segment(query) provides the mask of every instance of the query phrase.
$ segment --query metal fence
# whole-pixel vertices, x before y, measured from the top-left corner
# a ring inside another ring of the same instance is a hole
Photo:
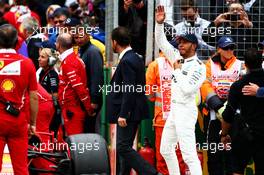
[[[218,39],[223,35],[230,36],[234,39],[237,45],[235,52],[236,56],[240,59],[243,59],[244,52],[246,48],[252,47],[256,47],[256,44],[264,39],[264,0],[242,0],[238,1],[248,17],[249,21],[252,22],[253,26],[247,26],[242,23],[237,23],[241,20],[245,18],[239,15],[235,15],[236,12],[239,8],[239,4],[230,5],[229,0],[196,0],[198,19],[192,24],[187,21],[189,20],[185,18],[187,14],[185,7],[182,7],[180,1],[176,0],[173,3],[173,8],[171,8],[172,0],[164,0],[159,3],[164,4],[169,18],[167,21],[177,32],[173,32],[174,38],[182,32],[178,30],[187,31],[182,29],[185,28],[193,28],[187,30],[190,31],[194,31],[199,39],[199,45],[198,54],[199,58],[205,60],[212,55],[215,51],[217,44]],[[228,14],[226,13],[234,14],[234,15],[224,15],[226,22],[220,23],[217,27],[214,23],[215,19],[220,17],[221,14]]]
[[[155,47],[154,36],[154,29],[155,17],[154,12],[156,5],[161,4],[165,6],[167,28],[170,28],[170,38],[179,35],[183,31],[187,31],[181,28],[192,27],[191,31],[195,31],[195,32],[199,39],[199,44],[198,55],[200,59],[207,60],[216,50],[217,41],[221,36],[226,35],[231,36],[236,41],[237,45],[235,53],[239,59],[243,59],[243,55],[246,48],[252,47],[256,47],[256,44],[264,39],[264,0],[239,0],[248,17],[251,23],[252,21],[253,27],[249,27],[244,25],[234,25],[236,19],[232,18],[239,18],[234,15],[226,16],[227,20],[233,20],[232,24],[229,22],[221,23],[218,27],[213,24],[215,20],[219,15],[230,11],[228,1],[236,1],[234,0],[196,0],[198,11],[198,19],[192,24],[188,23],[188,20],[184,19],[185,12],[182,11],[180,0],[148,0],[147,24],[146,53],[145,58],[147,66],[157,55],[157,48]],[[112,55],[111,49],[111,45],[109,36],[112,29],[118,25],[118,0],[107,0],[106,27],[107,41],[107,55],[110,65],[116,61]]]

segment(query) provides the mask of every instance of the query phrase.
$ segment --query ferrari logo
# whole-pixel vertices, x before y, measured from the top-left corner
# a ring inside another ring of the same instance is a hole
[[[4,67],[4,61],[0,61],[0,69]]]
[[[2,81],[1,86],[2,90],[5,92],[12,92],[15,86],[15,83],[12,81],[14,80],[6,79]]]

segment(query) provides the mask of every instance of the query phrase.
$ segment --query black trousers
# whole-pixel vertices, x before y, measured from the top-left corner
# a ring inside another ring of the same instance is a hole
[[[84,122],[84,133],[96,133],[96,122],[98,117],[100,117],[99,114],[100,116],[100,112],[99,112],[94,116],[89,116],[87,115]]]
[[[126,127],[121,127],[117,124],[117,151],[119,166],[119,175],[129,175],[132,167],[138,174],[142,175],[156,175],[157,171],[132,148],[133,147],[133,143],[137,130],[139,122],[128,122]]]
[[[95,113],[95,116],[89,116],[87,115],[84,122],[84,133],[96,133],[96,126],[97,118],[99,117],[102,105],[102,104],[101,102],[98,106],[98,107],[95,111],[96,115]]]
[[[248,140],[243,133],[239,133],[236,137],[232,138],[232,153],[234,157],[234,171],[235,173],[244,174],[244,171],[249,162],[253,159],[255,166],[255,175],[263,175],[264,173],[264,158],[263,160],[264,154],[264,140],[263,136],[254,136],[254,140]]]
[[[233,163],[231,149],[230,151],[226,151],[221,147],[218,145],[221,143],[221,139],[219,133],[221,129],[221,123],[218,119],[210,121],[210,116],[205,116],[204,119],[204,123],[206,136],[208,144],[209,144],[207,154],[208,152],[208,163],[207,161],[209,175],[232,175],[233,169]]]

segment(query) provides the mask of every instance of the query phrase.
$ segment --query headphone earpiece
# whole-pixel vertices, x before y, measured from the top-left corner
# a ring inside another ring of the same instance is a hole
[[[54,66],[56,64],[57,60],[55,57],[51,56],[48,58],[48,65],[50,66]]]
[[[55,54],[55,50],[51,49],[51,56],[48,57],[48,65],[50,66],[54,66],[56,64],[57,60],[54,56]]]

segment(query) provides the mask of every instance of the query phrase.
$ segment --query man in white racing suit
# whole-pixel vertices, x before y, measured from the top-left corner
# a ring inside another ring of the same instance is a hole
[[[161,140],[160,151],[166,162],[170,175],[180,175],[177,157],[176,158],[175,149],[178,143],[180,147],[184,161],[187,164],[192,175],[202,175],[202,171],[199,159],[198,158],[196,149],[195,130],[195,125],[197,120],[198,112],[195,100],[197,94],[203,82],[206,78],[206,70],[205,66],[198,58],[196,54],[196,49],[198,45],[198,40],[194,34],[188,33],[180,36],[175,39],[178,44],[178,49],[175,48],[168,42],[164,33],[164,23],[165,17],[164,6],[158,6],[156,10],[156,16],[155,37],[157,45],[165,55],[174,64],[173,78],[172,82],[171,111],[164,127]]]

